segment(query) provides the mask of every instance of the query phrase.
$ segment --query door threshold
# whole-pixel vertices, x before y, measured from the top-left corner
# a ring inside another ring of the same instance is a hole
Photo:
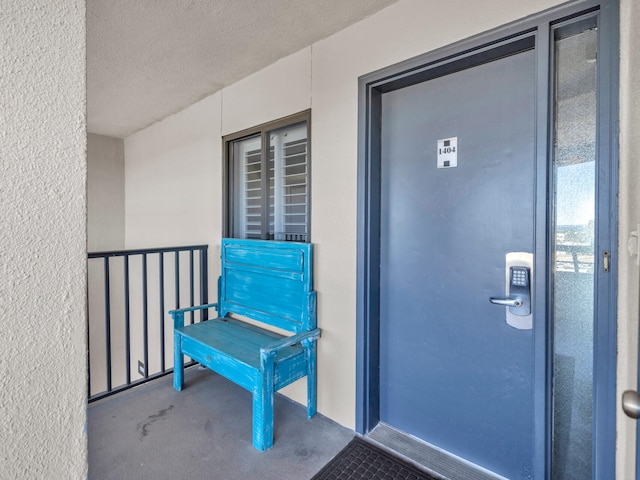
[[[380,421],[373,430],[367,434],[366,438],[400,456],[432,475],[447,480],[507,480],[506,478],[492,472],[428,443],[388,425]]]

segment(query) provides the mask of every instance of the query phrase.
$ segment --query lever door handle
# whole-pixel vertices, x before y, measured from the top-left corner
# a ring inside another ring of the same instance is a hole
[[[637,391],[628,390],[623,393],[622,398],[622,407],[625,414],[631,418],[636,419],[640,418],[640,396]]]
[[[493,304],[512,307],[519,307],[523,304],[522,300],[518,297],[512,298],[502,298],[490,297],[489,301]]]

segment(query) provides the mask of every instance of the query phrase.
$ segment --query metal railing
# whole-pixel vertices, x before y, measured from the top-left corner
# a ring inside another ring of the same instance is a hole
[[[198,245],[164,248],[97,252],[88,253],[88,369],[89,373],[88,394],[90,402],[119,392],[167,374],[173,372],[173,326],[167,313],[169,309],[193,306],[197,295],[199,304],[208,304],[208,245]],[[193,312],[188,318],[190,323],[207,320],[207,310],[200,311],[199,320]],[[138,367],[132,363],[136,358]]]

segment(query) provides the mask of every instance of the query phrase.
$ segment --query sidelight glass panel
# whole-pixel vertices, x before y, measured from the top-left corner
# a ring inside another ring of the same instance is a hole
[[[597,38],[596,17],[585,21],[556,29],[554,35],[554,122],[553,165],[554,185],[553,208],[553,352],[553,405],[552,480],[592,479],[592,404],[594,308],[595,223],[596,159],[596,108]]]

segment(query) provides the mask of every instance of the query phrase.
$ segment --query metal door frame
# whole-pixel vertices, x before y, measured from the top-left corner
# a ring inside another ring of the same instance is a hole
[[[596,259],[596,295],[594,335],[593,430],[593,472],[596,479],[615,478],[616,422],[616,333],[618,178],[619,5],[617,0],[577,0],[536,14],[508,25],[363,76],[359,81],[358,151],[358,184],[356,354],[356,432],[366,434],[379,423],[379,357],[380,321],[379,308],[380,274],[379,268],[380,232],[381,98],[384,93],[514,53],[533,37],[536,51],[536,185],[534,254],[536,271],[544,271],[547,275],[538,275],[535,281],[535,310],[543,313],[544,328],[534,328],[534,386],[534,432],[535,438],[533,479],[549,478],[551,451],[551,372],[551,333],[548,327],[551,310],[549,302],[551,265],[549,229],[551,204],[549,200],[550,172],[550,114],[552,107],[550,71],[552,25],[599,9],[600,29],[598,52],[608,52],[598,58],[598,114],[600,119],[598,133],[598,158],[609,158],[597,164],[596,216],[599,226],[596,236],[596,252],[609,251],[611,255],[609,272],[604,275],[598,255]]]

